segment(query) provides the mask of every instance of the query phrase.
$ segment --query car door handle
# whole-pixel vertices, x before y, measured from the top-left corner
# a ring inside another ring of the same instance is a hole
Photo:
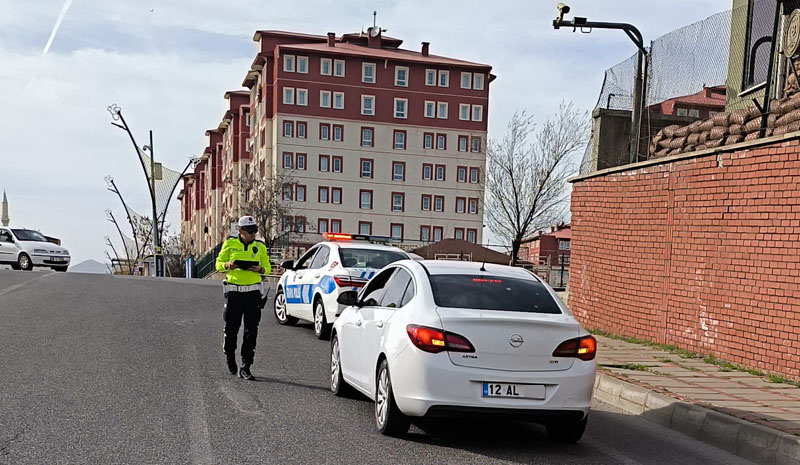
[[[380,321],[376,321],[376,327],[381,328],[385,325],[384,321]]]

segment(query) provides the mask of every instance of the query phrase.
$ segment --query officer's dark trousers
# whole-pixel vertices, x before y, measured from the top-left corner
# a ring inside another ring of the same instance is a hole
[[[259,291],[249,292],[227,292],[223,318],[225,322],[224,333],[224,343],[223,348],[227,357],[234,357],[236,351],[238,334],[242,319],[244,322],[243,339],[241,351],[242,365],[250,366],[253,362],[259,324],[261,317],[261,310],[260,305],[261,295]]]

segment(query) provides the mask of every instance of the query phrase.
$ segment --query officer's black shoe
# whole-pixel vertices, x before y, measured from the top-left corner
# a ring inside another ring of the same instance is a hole
[[[255,378],[251,373],[249,369],[249,366],[245,365],[243,365],[239,370],[238,376],[243,379],[250,381],[255,380]]]
[[[237,363],[236,362],[235,357],[228,357],[227,360],[227,366],[228,370],[231,375],[236,375],[238,371]]]

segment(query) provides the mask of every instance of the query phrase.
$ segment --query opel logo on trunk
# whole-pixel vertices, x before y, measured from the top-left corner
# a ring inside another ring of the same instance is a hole
[[[523,343],[524,341],[522,336],[518,334],[513,334],[508,338],[509,344],[513,347],[520,347]]]

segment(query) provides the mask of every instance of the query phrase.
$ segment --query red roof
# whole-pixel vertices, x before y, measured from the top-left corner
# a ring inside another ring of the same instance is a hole
[[[525,243],[537,241],[541,237],[551,237],[559,239],[571,239],[571,223],[556,227],[557,231],[551,232],[538,234],[538,233],[522,240],[522,243]]]
[[[475,67],[491,69],[490,65],[483,64],[465,61],[433,55],[424,56],[419,52],[401,49],[374,48],[346,43],[337,42],[335,47],[328,46],[327,43],[313,44],[291,44],[279,45],[279,48],[284,49],[308,51],[346,55],[399,60],[423,63],[440,64],[467,67]]]

